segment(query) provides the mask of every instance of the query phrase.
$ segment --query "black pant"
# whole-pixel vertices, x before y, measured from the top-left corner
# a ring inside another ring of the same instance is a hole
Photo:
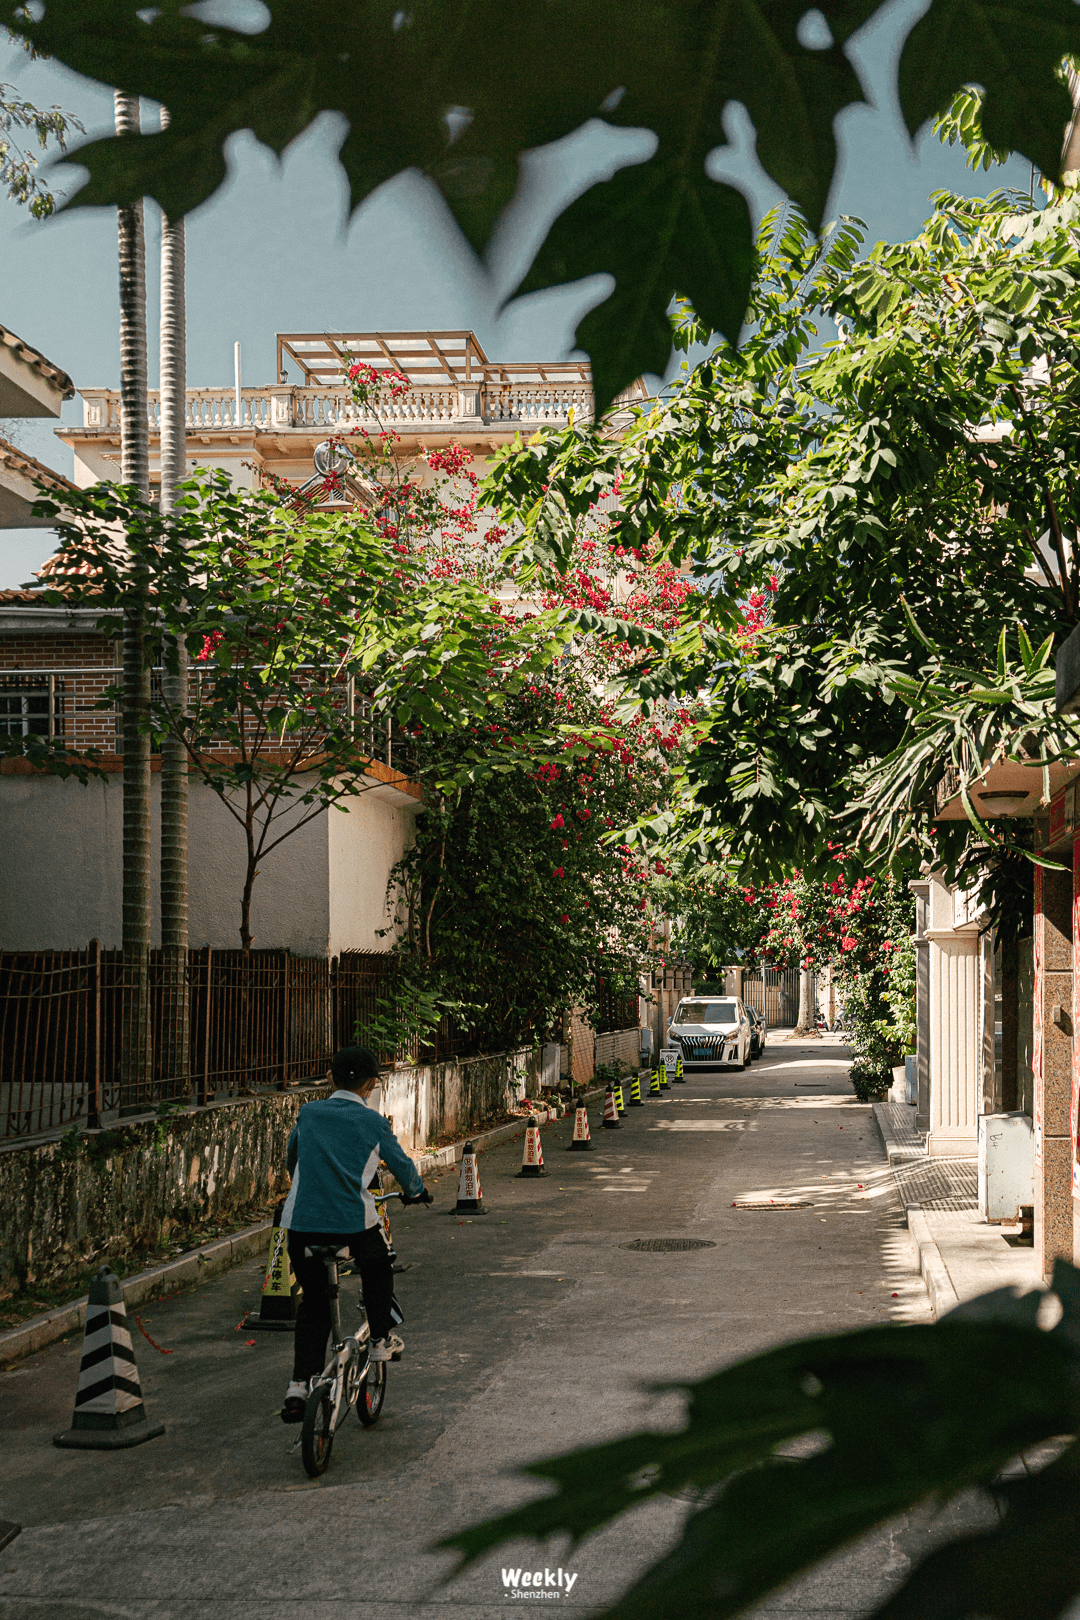
[[[364,1301],[372,1339],[384,1338],[390,1333],[392,1325],[393,1269],[382,1224],[351,1235],[289,1231],[288,1250],[294,1273],[303,1292],[297,1311],[294,1350],[294,1381],[304,1382],[322,1372],[327,1360],[327,1343],[331,1329],[331,1314],[325,1261],[305,1257],[304,1248],[313,1245],[334,1245],[348,1248],[359,1268]],[[354,1324],[343,1322],[343,1330],[348,1333]]]

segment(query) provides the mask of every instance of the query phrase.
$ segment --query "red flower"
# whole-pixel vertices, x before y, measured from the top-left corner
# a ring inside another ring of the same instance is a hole
[[[558,830],[564,827],[564,819],[561,813],[559,813],[550,824],[551,830]]]
[[[554,869],[554,876],[560,878],[564,877],[564,868],[560,866]]]
[[[559,920],[560,924],[568,924],[570,919],[569,918],[569,914],[565,913],[560,915]]]

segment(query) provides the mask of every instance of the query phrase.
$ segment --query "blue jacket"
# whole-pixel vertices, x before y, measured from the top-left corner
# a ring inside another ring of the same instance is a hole
[[[387,1119],[363,1102],[357,1094],[339,1089],[329,1097],[304,1104],[288,1142],[286,1165],[293,1179],[282,1215],[282,1225],[294,1231],[346,1235],[377,1226],[381,1217],[369,1189],[382,1159],[410,1197],[420,1194],[424,1185],[415,1165],[400,1146]]]

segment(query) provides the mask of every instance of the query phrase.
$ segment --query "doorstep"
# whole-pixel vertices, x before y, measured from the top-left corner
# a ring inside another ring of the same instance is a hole
[[[977,1159],[929,1157],[911,1126],[904,1130],[906,1105],[875,1103],[873,1109],[911,1236],[918,1252],[920,1268],[936,1320],[962,1303],[996,1289],[1011,1287],[1025,1293],[1033,1288],[1046,1291],[1033,1249],[1008,1242],[1020,1234],[1019,1225],[991,1225],[981,1220],[977,1205]]]
[[[158,1266],[152,1267],[121,1280],[121,1290],[126,1309],[137,1306],[157,1292],[206,1280],[267,1249],[273,1218],[268,1218],[255,1225]],[[84,1327],[89,1296],[84,1296],[0,1334],[0,1366],[16,1361]],[[415,1156],[421,1175],[437,1168],[449,1167],[461,1159],[464,1141],[472,1141],[479,1151],[522,1134],[530,1120],[524,1115],[504,1125],[471,1135],[434,1152]],[[590,1098],[603,1094],[604,1087],[584,1093]],[[552,1117],[544,1107],[534,1117]]]

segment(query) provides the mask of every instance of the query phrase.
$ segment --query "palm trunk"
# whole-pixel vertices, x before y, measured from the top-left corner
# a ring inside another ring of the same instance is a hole
[[[162,1072],[178,1095],[188,1091],[190,1004],[188,976],[188,764],[183,742],[170,731],[162,741],[161,776],[161,849],[160,882],[164,989]],[[177,487],[186,472],[186,326],[185,303],[185,224],[183,218],[173,223],[163,216],[161,247],[160,380],[160,510],[164,516],[173,510]],[[181,637],[176,640],[177,672],[162,672],[163,694],[174,714],[185,715],[188,705],[187,649]],[[168,124],[167,110],[161,109],[162,128]]]
[[[151,781],[150,776],[150,674],[146,654],[148,622],[147,594],[144,590],[125,614],[123,658],[123,828],[122,939],[125,977],[121,1060],[121,1114],[143,1111],[151,1102],[152,1063],[149,998]],[[120,298],[121,424],[121,480],[149,499],[149,458],[147,414],[145,286],[145,253],[142,202],[118,208],[118,243]],[[140,130],[139,98],[115,92],[115,125],[118,135]]]

